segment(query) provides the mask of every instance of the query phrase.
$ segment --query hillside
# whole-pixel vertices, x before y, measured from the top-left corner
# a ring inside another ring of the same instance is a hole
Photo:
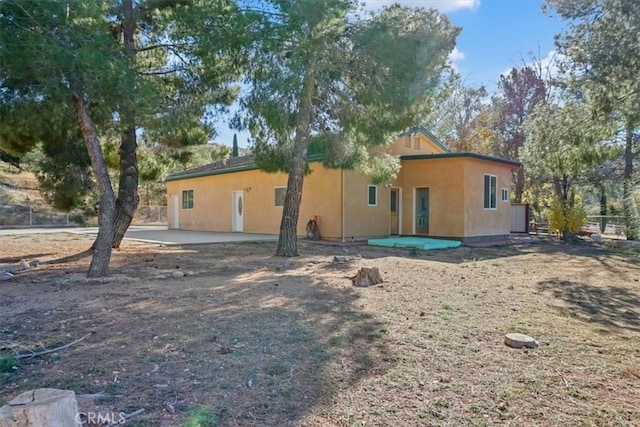
[[[15,168],[11,168],[5,163],[0,162],[0,227],[34,226],[71,225],[97,225],[97,219],[93,217],[83,219],[78,212],[68,214],[55,209],[48,204],[39,190],[39,183],[34,173],[27,171],[17,173]],[[133,224],[160,225],[166,224],[166,206],[157,206],[158,200],[164,201],[164,189],[162,185],[155,189],[155,197],[149,197],[150,185],[139,187],[140,203]]]
[[[54,209],[46,202],[39,190],[37,178],[32,172],[24,171],[16,174],[16,169],[0,162],[0,226],[22,226],[37,225],[41,226],[50,225],[65,225],[74,223],[75,215],[70,214],[68,219],[66,213]]]

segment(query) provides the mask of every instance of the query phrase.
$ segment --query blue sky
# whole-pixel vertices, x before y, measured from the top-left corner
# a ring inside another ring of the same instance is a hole
[[[470,1],[440,0],[427,3],[451,5],[458,3],[459,8],[446,13],[454,24],[462,28],[462,32],[458,38],[456,50],[452,58],[468,84],[476,85],[484,84],[490,92],[494,91],[500,75],[514,66],[522,66],[523,61],[531,61],[531,55],[549,61],[555,51],[554,35],[561,31],[563,24],[559,18],[546,15],[540,10],[544,0],[486,0]],[[406,4],[423,3],[420,1],[405,1]]]
[[[446,14],[456,26],[462,27],[462,32],[458,38],[456,48],[450,57],[467,85],[485,85],[490,93],[494,92],[500,75],[514,66],[521,66],[524,61],[529,61],[532,54],[547,61],[554,56],[554,35],[560,32],[564,24],[559,18],[546,15],[540,10],[545,0],[401,0],[397,1],[379,0],[366,0],[365,7],[369,10],[375,10],[397,2],[405,6],[418,7],[433,7]],[[234,133],[222,119],[218,125],[219,134],[215,141],[231,146]],[[239,145],[246,146],[247,135],[238,133]]]

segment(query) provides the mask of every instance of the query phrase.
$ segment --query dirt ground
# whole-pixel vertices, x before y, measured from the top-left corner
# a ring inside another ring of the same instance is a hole
[[[83,277],[90,259],[83,252],[91,243],[88,236],[62,234],[3,236],[0,242],[0,264],[39,260],[39,264],[0,284],[0,357],[58,347],[89,334],[82,342],[55,353],[21,360],[0,375],[0,406],[23,391],[41,387],[72,389],[79,395],[80,410],[87,413],[130,413],[144,407],[145,411],[126,422],[131,426],[249,426],[586,425],[640,425],[640,256],[637,251],[608,248],[585,242],[571,245],[549,240],[519,245],[420,252],[408,250],[300,243],[301,257],[292,259],[273,258],[274,242],[171,247],[127,241],[113,256],[111,277],[94,281]],[[378,267],[386,283],[368,288],[354,288],[348,278],[361,266]],[[535,337],[541,345],[536,350],[514,349],[504,346],[504,333],[521,332]],[[185,277],[172,277],[179,270]]]

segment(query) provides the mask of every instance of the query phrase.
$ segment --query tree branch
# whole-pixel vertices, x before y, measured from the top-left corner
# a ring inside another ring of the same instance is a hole
[[[143,71],[139,72],[139,75],[145,76],[164,75],[176,73],[182,71],[186,71],[189,69],[185,67],[181,67],[179,68],[175,68],[167,70],[149,71],[147,72]]]
[[[43,351],[37,352],[32,352],[28,354],[22,353],[24,354],[16,354],[15,359],[33,358],[48,354],[57,352],[61,350],[65,349],[77,344],[93,334],[92,332],[80,338],[67,344],[51,349],[47,349]]]
[[[165,48],[171,50],[186,46],[186,44],[174,44],[168,43],[166,44],[156,44],[143,47],[136,49],[137,52],[141,52],[152,51],[150,50]]]

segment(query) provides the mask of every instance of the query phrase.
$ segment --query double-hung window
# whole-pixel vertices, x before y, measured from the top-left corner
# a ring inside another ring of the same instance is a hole
[[[368,188],[368,206],[377,206],[377,193],[378,187],[375,185],[369,185]]]
[[[286,191],[286,187],[275,187],[275,205],[276,207],[280,207],[284,206],[284,202]]]
[[[183,190],[182,193],[182,209],[193,209],[194,207],[194,190]]]
[[[484,177],[484,209],[491,210],[497,209],[497,176],[493,175],[485,174]]]

